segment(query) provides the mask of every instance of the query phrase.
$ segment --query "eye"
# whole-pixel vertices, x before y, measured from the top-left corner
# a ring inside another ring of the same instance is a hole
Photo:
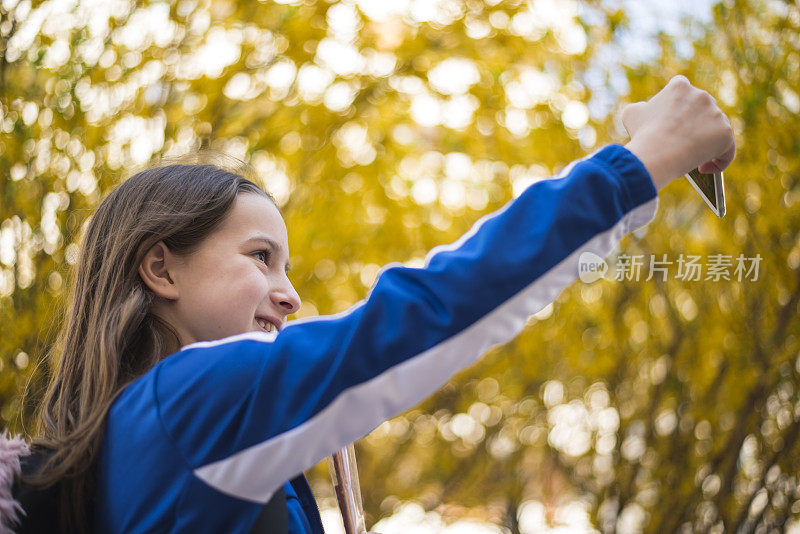
[[[254,252],[253,255],[256,256],[263,255],[263,259],[262,261],[266,264],[268,261],[270,257],[270,251],[265,249]]]

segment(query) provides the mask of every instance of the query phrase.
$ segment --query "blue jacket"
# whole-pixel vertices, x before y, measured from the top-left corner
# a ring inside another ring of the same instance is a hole
[[[474,362],[491,347],[509,340],[522,330],[528,318],[554,300],[578,276],[578,258],[585,250],[606,258],[623,236],[653,220],[658,202],[656,189],[644,165],[624,147],[611,144],[566,167],[559,175],[533,184],[499,210],[484,217],[456,242],[431,249],[422,268],[410,268],[397,263],[384,266],[366,298],[340,314],[291,321],[278,333],[250,332],[213,341],[194,343],[167,357],[119,395],[110,409],[100,459],[95,519],[99,531],[111,533],[173,532],[246,534],[262,507],[277,488],[284,484],[290,509],[290,530],[295,533],[322,532],[318,511],[301,473],[333,452],[371,432],[377,425],[424,400],[458,371]]]

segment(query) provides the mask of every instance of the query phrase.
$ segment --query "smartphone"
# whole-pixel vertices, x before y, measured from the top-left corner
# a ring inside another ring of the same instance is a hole
[[[723,217],[726,211],[725,202],[723,174],[722,172],[710,174],[700,173],[698,169],[694,169],[685,175],[688,180],[697,191],[709,207],[713,213],[719,217]]]

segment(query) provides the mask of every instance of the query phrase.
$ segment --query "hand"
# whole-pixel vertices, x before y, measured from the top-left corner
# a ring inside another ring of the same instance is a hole
[[[664,88],[646,102],[637,102],[625,106],[622,111],[622,122],[631,139],[625,146],[640,159],[650,173],[658,191],[675,178],[682,176],[695,168],[704,173],[721,172],[732,162],[735,152],[735,142],[730,122],[717,106],[714,98],[706,91],[693,87],[686,77],[679,75],[672,78]]]

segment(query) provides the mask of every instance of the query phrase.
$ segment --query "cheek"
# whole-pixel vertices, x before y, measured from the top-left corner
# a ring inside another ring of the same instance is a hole
[[[201,276],[196,276],[189,282],[193,284],[195,294],[208,305],[221,310],[227,310],[234,309],[259,296],[261,287],[265,286],[265,280],[264,275],[256,264],[246,258],[242,258],[242,262],[237,259],[224,262],[214,261],[206,262],[202,270],[196,272]]]
[[[258,310],[263,309],[268,298],[267,282],[264,273],[255,265],[248,266],[244,264],[230,265],[222,272],[218,271],[216,276],[209,278],[204,287],[204,303],[199,307],[205,310],[200,320],[205,331],[209,332],[207,336],[214,339],[224,336],[237,334],[252,328],[253,315]],[[209,315],[209,310],[214,310]]]
[[[238,300],[245,302],[255,301],[260,302],[268,292],[269,284],[269,277],[257,265],[253,264],[251,265],[242,265],[231,273],[231,282],[229,289],[236,293]]]

